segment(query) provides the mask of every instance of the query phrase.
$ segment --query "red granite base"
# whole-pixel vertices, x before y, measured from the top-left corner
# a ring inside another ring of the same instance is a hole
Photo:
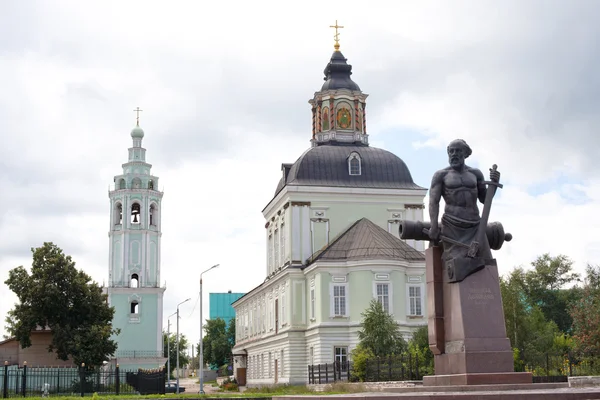
[[[532,374],[527,372],[502,372],[500,373],[471,373],[461,374],[425,376],[423,379],[423,386],[444,386],[467,385],[491,385],[514,384],[532,384]]]

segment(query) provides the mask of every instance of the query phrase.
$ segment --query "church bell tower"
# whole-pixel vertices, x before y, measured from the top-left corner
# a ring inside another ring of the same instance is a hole
[[[151,164],[147,163],[145,155],[146,151],[142,146],[144,132],[139,125],[139,107],[136,125],[131,132],[133,144],[128,150],[128,161],[122,165],[123,173],[114,177],[114,186],[109,192],[110,205],[109,250],[109,279],[108,296],[110,305],[115,308],[113,326],[121,331],[115,338],[118,345],[114,361],[126,369],[149,368],[157,368],[164,364],[162,334],[163,295],[166,288],[160,286],[161,226],[161,205],[163,194],[158,188],[158,177],[151,175]]]

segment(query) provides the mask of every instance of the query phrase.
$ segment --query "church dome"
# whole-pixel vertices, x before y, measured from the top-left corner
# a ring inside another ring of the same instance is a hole
[[[389,151],[373,147],[362,145],[336,143],[312,147],[300,156],[294,164],[288,165],[284,164],[285,172],[277,187],[275,195],[286,185],[309,186],[344,187],[390,189],[424,189],[414,183],[410,172],[404,161]],[[360,160],[360,175],[351,175],[349,169],[349,158],[357,153]]]
[[[336,50],[332,55],[332,56],[324,71],[324,78],[325,82],[322,87],[321,91],[329,90],[344,89],[355,91],[360,91],[360,87],[349,77],[352,73],[352,65],[347,64],[347,60],[340,51]]]
[[[134,138],[143,138],[144,136],[144,132],[142,128],[138,125],[135,125],[137,126],[133,128],[131,132],[131,137]]]

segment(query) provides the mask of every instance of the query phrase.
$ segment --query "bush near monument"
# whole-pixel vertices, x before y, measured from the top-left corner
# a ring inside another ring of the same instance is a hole
[[[32,248],[33,258],[30,274],[25,267],[20,266],[9,271],[9,278],[4,282],[18,297],[19,302],[8,314],[6,321],[6,328],[10,335],[18,340],[23,349],[31,346],[30,334],[34,329],[49,328],[52,332],[52,342],[47,350],[56,352],[58,358],[62,360],[72,359],[77,366],[83,363],[90,367],[102,365],[116,350],[118,344],[110,337],[115,334],[119,331],[112,328],[114,309],[107,304],[107,297],[100,286],[88,275],[75,267],[75,262],[53,243],[45,242],[42,247]]]

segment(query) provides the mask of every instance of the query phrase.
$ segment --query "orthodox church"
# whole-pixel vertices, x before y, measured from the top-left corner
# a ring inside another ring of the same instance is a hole
[[[112,339],[117,341],[118,347],[111,364],[119,364],[121,368],[129,370],[160,368],[166,361],[163,352],[162,323],[164,287],[160,287],[161,207],[163,192],[158,190],[158,177],[151,175],[152,165],[146,162],[146,150],[142,146],[144,132],[139,125],[139,107],[137,123],[131,132],[132,146],[128,150],[128,161],[122,165],[122,173],[114,177],[114,187],[109,190],[110,210],[109,243],[109,282],[107,290],[109,304],[114,307],[113,327],[119,329],[120,333]]]
[[[272,198],[263,210],[267,257],[265,281],[232,304],[236,312],[236,342],[233,350],[235,375],[249,386],[275,383],[306,384],[308,379],[307,365],[345,361],[357,343],[362,313],[373,299],[377,299],[400,325],[402,333],[408,340],[416,328],[427,324],[425,297],[425,261],[423,243],[401,240],[397,231],[401,219],[423,220],[424,198],[428,190],[414,183],[409,169],[400,158],[388,151],[370,146],[367,131],[366,96],[351,78],[352,67],[340,51],[336,33],[335,50],[324,71],[325,82],[309,102],[312,109],[312,129],[311,146],[293,163],[281,164],[281,177]]]

